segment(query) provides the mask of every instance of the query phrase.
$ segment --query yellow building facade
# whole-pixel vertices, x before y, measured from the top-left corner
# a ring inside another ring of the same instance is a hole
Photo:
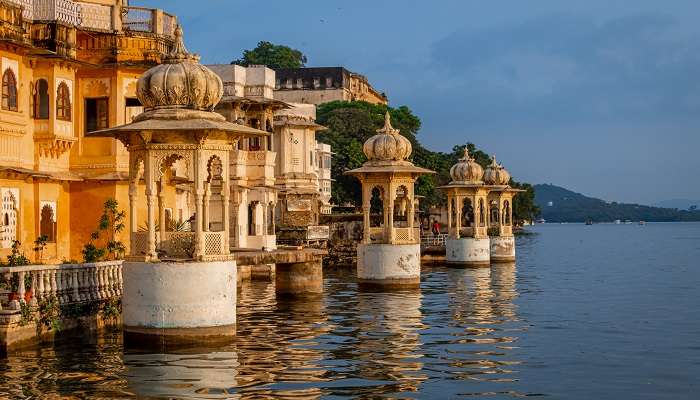
[[[122,144],[111,138],[87,138],[86,133],[130,122],[142,109],[136,95],[136,81],[143,72],[160,61],[173,45],[176,18],[160,10],[126,6],[122,0],[66,1],[0,0],[0,74],[2,78],[2,101],[0,105],[0,196],[2,200],[0,219],[0,259],[4,261],[15,241],[21,242],[21,251],[33,261],[52,262],[71,259],[82,260],[81,249],[97,226],[105,199],[114,198],[128,213],[128,153]],[[35,241],[41,234],[50,239],[40,258],[33,250]],[[127,225],[122,236],[124,243],[131,228]],[[145,200],[138,212],[145,214]]]

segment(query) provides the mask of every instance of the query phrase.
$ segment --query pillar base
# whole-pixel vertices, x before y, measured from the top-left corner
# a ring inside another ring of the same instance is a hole
[[[235,336],[237,287],[237,270],[235,260],[225,261],[197,262],[162,262],[158,263],[128,262],[123,263],[123,294],[122,299],[124,332],[131,335],[162,337],[176,342],[185,339],[189,340],[195,338],[218,340],[222,338]]]
[[[315,296],[323,294],[323,273],[321,260],[297,263],[276,264],[275,269],[275,286],[276,294],[286,296]]]
[[[420,244],[414,244],[399,245],[393,244],[358,244],[357,249],[357,273],[358,283],[364,287],[369,287],[390,289],[399,288],[416,288],[420,286]]]
[[[490,238],[490,244],[491,260],[494,262],[512,262],[516,260],[515,249],[515,240],[513,236],[507,237],[494,236]]]
[[[446,261],[448,265],[453,266],[475,267],[482,266],[490,266],[490,242],[489,238],[462,238],[458,239],[446,239]]]

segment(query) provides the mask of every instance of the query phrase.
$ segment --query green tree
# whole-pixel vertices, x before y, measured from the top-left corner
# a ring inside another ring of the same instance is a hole
[[[421,176],[416,183],[416,194],[424,197],[420,203],[421,209],[425,211],[432,206],[446,205],[446,197],[438,187],[449,183],[451,179],[449,172],[451,167],[463,156],[465,146],[469,149],[470,153],[483,168],[490,164],[490,158],[488,154],[478,149],[471,143],[454,146],[451,153],[436,152],[426,149],[417,139],[421,124],[420,120],[406,105],[396,108],[359,101],[335,101],[319,105],[317,109],[317,122],[329,129],[318,133],[319,141],[330,144],[335,154],[332,169],[332,178],[336,180],[333,189],[333,203],[341,205],[348,203],[356,205],[361,196],[359,182],[353,177],[342,175],[345,171],[359,167],[367,160],[361,148],[364,142],[383,126],[385,113],[389,111],[393,126],[412,142],[413,150],[411,160],[415,165],[435,171],[437,174]],[[539,212],[534,203],[534,192],[529,184],[521,184],[513,181],[512,186],[528,190],[518,195],[513,205],[514,221],[530,220]]]
[[[299,68],[304,67],[307,61],[306,57],[301,51],[282,45],[276,45],[267,41],[260,41],[255,49],[249,50],[244,50],[242,58],[231,63],[244,66],[257,65],[265,65],[272,69],[291,68]]]

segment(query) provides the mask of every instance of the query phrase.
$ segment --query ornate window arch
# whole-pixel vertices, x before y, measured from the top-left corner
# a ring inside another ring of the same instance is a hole
[[[17,80],[14,72],[8,67],[4,72],[2,76],[2,109],[12,111],[18,111],[18,103]]]
[[[40,235],[47,237],[47,242],[52,243],[56,241],[56,216],[55,203],[42,203],[40,211]]]
[[[49,87],[48,82],[44,79],[39,79],[36,83],[34,89],[34,96],[33,115],[35,119],[49,119]]]
[[[12,190],[4,190],[2,194],[2,210],[1,208],[2,216],[0,230],[1,235],[0,240],[3,248],[10,248],[16,239],[17,227],[17,214],[18,202],[16,197]]]
[[[57,91],[56,106],[56,118],[60,120],[67,121],[71,121],[72,115],[72,107],[71,103],[70,90],[65,82],[61,82],[58,87]]]

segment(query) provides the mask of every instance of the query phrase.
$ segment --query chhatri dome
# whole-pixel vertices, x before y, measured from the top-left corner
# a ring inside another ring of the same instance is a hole
[[[463,157],[458,160],[460,161],[451,167],[450,174],[454,184],[481,184],[483,183],[482,179],[484,175],[484,170],[469,153],[468,149],[465,147]]]
[[[170,109],[178,108],[205,111],[212,111],[223,95],[223,84],[219,76],[204,65],[199,64],[199,57],[188,53],[184,45],[182,28],[178,25],[175,31],[175,44],[163,63],[148,70],[140,77],[137,83],[137,95],[146,112],[165,108]]]
[[[385,123],[383,128],[377,130],[377,134],[371,137],[364,143],[363,150],[369,161],[380,162],[406,161],[412,151],[412,146],[409,140],[400,134],[399,130],[392,127],[388,110],[385,115]]]
[[[495,185],[504,186],[509,184],[511,176],[509,172],[500,164],[496,160],[495,154],[494,156],[493,154],[491,163],[486,169],[484,175],[484,180],[486,184],[491,185]]]

